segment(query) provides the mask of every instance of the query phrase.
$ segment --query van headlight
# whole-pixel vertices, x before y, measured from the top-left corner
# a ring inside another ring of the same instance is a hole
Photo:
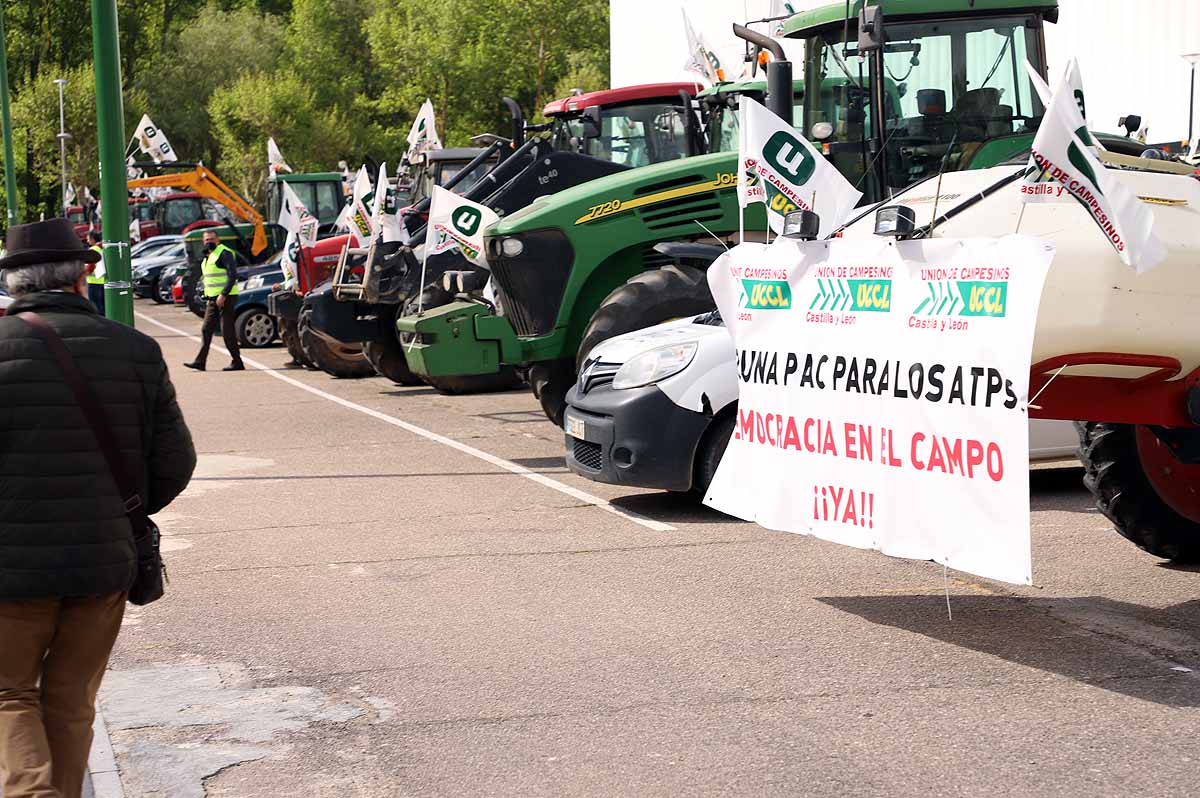
[[[636,388],[655,383],[678,373],[687,367],[692,361],[698,348],[697,342],[691,341],[660,347],[637,355],[621,366],[615,374],[612,385],[614,389],[623,389]]]

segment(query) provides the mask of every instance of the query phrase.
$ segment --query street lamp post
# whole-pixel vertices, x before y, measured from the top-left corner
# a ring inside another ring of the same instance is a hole
[[[66,141],[71,137],[65,130],[65,119],[64,88],[67,81],[61,78],[53,81],[58,87],[60,118],[60,131],[57,137],[60,142],[61,183],[62,197],[62,213],[66,217],[68,205],[67,194]]]
[[[130,282],[129,225],[125,146],[118,27],[117,0],[91,0],[93,45],[96,92],[98,149],[100,162],[101,211],[104,267],[106,273],[105,296],[105,311],[108,318],[133,326],[133,296]]]
[[[0,126],[2,130],[7,211],[7,226],[11,227],[20,221],[15,164],[13,154],[11,118],[10,114],[5,37],[3,22],[3,9],[0,7]]]
[[[1200,52],[1184,54],[1182,57],[1190,64],[1189,120],[1188,133],[1188,137],[1189,147],[1193,139],[1193,129],[1195,98],[1195,82],[1196,66],[1200,59]]]

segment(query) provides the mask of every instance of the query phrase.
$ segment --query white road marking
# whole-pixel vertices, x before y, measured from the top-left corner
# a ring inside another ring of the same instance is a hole
[[[656,532],[676,531],[673,526],[615,506],[606,500],[576,488],[520,465],[413,424],[324,391],[282,374],[265,365],[243,355],[243,363],[283,382],[329,401],[461,452],[583,502],[626,519]],[[199,343],[202,339],[181,329],[170,326],[140,312],[135,312],[136,317],[172,333]],[[211,348],[229,355],[228,351],[214,344]]]

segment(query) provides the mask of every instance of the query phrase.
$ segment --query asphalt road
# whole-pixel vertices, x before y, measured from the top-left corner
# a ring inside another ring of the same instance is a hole
[[[1197,792],[1200,708],[1200,573],[1166,566],[1119,538],[1089,501],[1073,471],[1034,474],[1034,588],[1019,589],[949,572],[950,617],[941,566],[895,559],[737,522],[666,494],[609,488],[574,477],[562,465],[562,438],[526,392],[447,398],[427,388],[398,388],[379,378],[346,382],[290,367],[282,348],[247,353],[267,370],[195,373],[179,367],[197,349],[194,341],[148,320],[197,335],[199,320],[184,311],[139,302],[139,326],[162,343],[202,460],[193,486],[162,515],[171,580],[165,601],[130,613],[101,696],[126,796],[248,796],[546,795],[1181,796]]]

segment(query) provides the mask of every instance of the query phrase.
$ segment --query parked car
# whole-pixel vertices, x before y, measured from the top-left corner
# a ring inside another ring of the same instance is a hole
[[[165,269],[171,266],[187,263],[187,256],[183,241],[181,239],[166,246],[150,251],[154,254],[137,258],[132,263],[131,274],[133,287],[136,295],[143,298],[150,298],[161,304],[170,302],[170,295],[159,291],[159,282]]]
[[[182,235],[159,235],[141,241],[133,245],[130,251],[131,265],[135,265],[138,259],[146,257],[151,257],[158,254],[163,250],[182,241]]]
[[[734,429],[738,394],[734,344],[717,311],[610,338],[594,347],[583,364],[576,383],[568,393],[564,424],[567,465],[573,472],[598,482],[692,493],[701,497],[710,483]],[[1074,456],[1079,441],[1071,421],[1030,420],[1030,461],[1045,461]]]
[[[235,328],[240,346],[250,348],[263,348],[274,342],[279,337],[279,326],[276,318],[269,313],[267,307],[267,298],[284,279],[277,255],[265,264],[247,269],[246,278],[239,283]]]

